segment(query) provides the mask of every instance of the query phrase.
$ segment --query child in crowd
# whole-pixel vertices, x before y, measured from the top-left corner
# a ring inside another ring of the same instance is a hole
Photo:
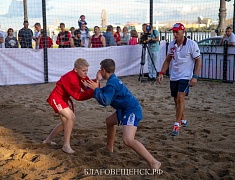
[[[64,131],[64,141],[62,149],[65,153],[71,154],[75,152],[70,145],[70,138],[73,127],[75,123],[75,117],[73,103],[69,96],[71,96],[76,100],[81,101],[89,99],[93,97],[93,90],[84,86],[84,82],[90,80],[87,76],[88,69],[89,63],[84,59],[80,58],[75,61],[74,65],[74,69],[63,75],[60,79],[56,84],[56,86],[51,93],[47,100],[50,106],[54,109],[55,113],[58,113],[61,120],[61,123],[57,125],[47,138],[42,143],[49,144],[56,144],[51,140],[61,132]],[[97,73],[96,79],[97,87],[99,86],[99,82],[102,77]],[[71,108],[69,107],[68,100],[71,104]]]
[[[136,30],[131,30],[130,32],[131,36],[130,41],[129,39],[128,45],[134,45],[138,44],[138,34]]]
[[[84,86],[85,85],[94,90],[94,97],[101,105],[106,106],[111,105],[117,111],[106,118],[107,134],[107,144],[106,148],[111,152],[113,152],[116,129],[115,125],[118,124],[124,125],[122,126],[123,136],[123,140],[124,144],[131,148],[141,156],[147,161],[151,169],[160,169],[161,163],[154,158],[140,142],[135,139],[136,130],[139,122],[142,118],[142,109],[138,101],[128,89],[122,82],[114,73],[115,69],[115,64],[114,60],[110,59],[105,59],[100,63],[101,67],[99,72],[104,79],[107,80],[106,86],[99,88],[97,83],[89,80],[85,82]]]
[[[86,16],[85,18],[85,15],[81,15],[79,20],[78,21],[78,25],[80,30],[83,23],[84,24],[86,25],[86,30],[88,33],[89,30],[87,26],[87,22],[85,20]]]
[[[44,36],[43,38],[44,32],[42,28],[40,31],[40,33],[39,37],[37,41],[38,41],[37,44],[39,45],[39,49],[43,49],[44,47]],[[52,48],[53,44],[53,43],[52,39],[48,36],[46,36],[46,40],[47,44],[46,42],[47,48]]]

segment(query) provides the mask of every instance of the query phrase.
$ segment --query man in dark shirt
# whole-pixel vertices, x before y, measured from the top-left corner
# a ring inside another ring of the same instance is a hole
[[[23,24],[25,26],[19,31],[18,38],[19,42],[21,46],[21,48],[32,48],[32,40],[33,34],[32,30],[28,28],[28,22],[26,19]]]
[[[65,30],[65,25],[64,23],[60,23],[61,32],[59,33],[57,37],[56,44],[60,45],[59,46],[59,48],[68,48],[72,47],[70,45],[70,40],[71,36],[70,32]]]

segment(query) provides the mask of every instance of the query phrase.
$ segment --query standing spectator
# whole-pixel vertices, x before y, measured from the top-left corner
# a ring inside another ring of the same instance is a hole
[[[128,45],[128,44],[130,37],[128,33],[128,28],[127,27],[123,27],[123,34],[121,38],[121,41],[118,43],[121,45]]]
[[[40,23],[36,22],[38,23],[35,23],[34,28],[35,26],[36,31],[33,37],[33,39],[36,43],[36,49],[39,49],[38,39],[39,39],[41,31],[41,27]]]
[[[5,48],[18,48],[19,47],[17,38],[13,36],[13,34],[14,30],[11,28],[9,28],[7,32],[8,34],[8,35],[5,40]]]
[[[7,36],[7,33],[3,31],[0,30],[1,37],[3,38],[3,42],[1,44],[1,48],[5,48],[5,40]]]
[[[75,29],[76,28],[72,27],[70,29],[71,36],[74,37],[74,33]]]
[[[100,28],[97,26],[95,26],[94,29],[94,34],[91,38],[90,44],[89,47],[96,48],[102,47],[106,47],[106,43],[105,38],[104,36],[100,34]]]
[[[225,40],[228,41],[228,45],[233,46],[235,45],[235,35],[232,31],[232,28],[231,27],[227,27],[226,30],[226,32],[221,40],[220,44],[223,45]]]
[[[59,46],[59,48],[70,48],[70,40],[71,36],[70,32],[65,30],[65,25],[64,23],[60,23],[61,32],[59,33],[57,37],[56,44],[60,45]]]
[[[2,33],[0,31],[0,48],[5,48],[4,43],[4,38]]]
[[[81,27],[81,31],[80,29],[81,33],[81,39],[84,45],[84,47],[88,48],[90,41],[90,35],[89,31],[86,30],[86,28],[87,28],[85,24],[82,24]]]
[[[158,62],[159,50],[159,32],[157,30],[153,30],[151,27],[150,35],[149,35],[147,40],[146,40],[149,51],[147,58],[148,62],[148,79],[151,81],[156,81],[157,71],[156,72],[157,67],[156,66]]]
[[[121,39],[121,35],[120,34],[121,30],[120,26],[117,26],[116,28],[116,32],[114,33],[114,37],[117,44],[118,45],[120,45],[120,43],[119,43]]]
[[[134,45],[138,44],[138,35],[137,31],[133,29],[132,31],[131,29],[130,35],[131,33],[131,38],[128,43],[128,45]]]
[[[44,47],[44,35],[43,37],[44,33],[43,29],[41,29],[39,38],[38,39],[37,45],[38,44],[39,45],[39,49],[43,49]],[[46,36],[46,42],[47,48],[52,48],[53,43],[52,39],[48,36]]]
[[[25,20],[23,24],[24,26],[19,32],[18,36],[18,40],[21,46],[21,48],[32,48],[32,43],[33,31],[30,29],[28,27],[29,24],[27,20]]]
[[[171,30],[173,30],[174,40],[169,44],[168,49],[167,56],[164,62],[160,73],[159,74],[158,81],[160,85],[163,80],[163,76],[167,69],[170,68],[170,82],[171,96],[174,98],[176,113],[174,126],[171,135],[174,136],[179,135],[179,130],[181,126],[186,127],[188,123],[184,116],[185,96],[187,96],[189,92],[189,88],[196,85],[201,66],[200,53],[199,47],[196,42],[185,37],[184,34],[185,29],[183,24],[177,22]]]
[[[81,38],[81,33],[79,29],[77,30],[75,30],[74,33],[74,37],[70,38],[70,41],[71,47],[75,47],[73,48],[78,47],[84,47],[83,42],[82,43],[80,36]]]
[[[117,45],[115,41],[115,39],[112,32],[113,32],[113,26],[112,25],[108,25],[106,31],[103,35],[105,37],[106,43],[106,47],[111,46],[116,46]]]

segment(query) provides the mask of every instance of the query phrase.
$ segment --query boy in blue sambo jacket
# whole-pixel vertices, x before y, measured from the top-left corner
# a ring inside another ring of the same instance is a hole
[[[111,152],[113,152],[114,144],[114,140],[116,132],[116,128],[115,125],[120,124],[124,126],[122,126],[123,134],[123,140],[124,144],[131,148],[146,160],[149,165],[151,169],[160,169],[161,163],[155,159],[139,141],[135,140],[135,135],[139,121],[142,119],[142,110],[140,105],[138,101],[128,89],[122,82],[114,73],[115,69],[115,64],[114,60],[110,59],[104,59],[100,64],[101,66],[99,72],[104,79],[107,80],[106,86],[99,88],[95,82],[91,81],[87,81],[85,85],[94,90],[94,97],[101,105],[106,106],[111,105],[117,111],[106,118],[107,134],[107,144],[106,148]]]

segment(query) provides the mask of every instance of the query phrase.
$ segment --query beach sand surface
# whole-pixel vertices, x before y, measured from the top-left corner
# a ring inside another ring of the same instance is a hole
[[[185,101],[185,114],[189,124],[189,128],[181,128],[179,136],[173,138],[168,134],[171,132],[175,117],[175,106],[169,90],[169,79],[165,78],[162,85],[151,82],[142,83],[138,81],[138,76],[129,76],[120,78],[137,98],[142,106],[144,119],[140,121],[136,135],[136,139],[143,143],[152,155],[162,163],[161,174],[150,175],[142,171],[149,168],[147,163],[136,153],[122,143],[122,127],[117,125],[114,153],[109,153],[102,149],[106,143],[106,131],[105,118],[115,112],[113,108],[100,106],[95,99],[79,102],[74,100],[76,119],[76,124],[72,133],[71,144],[76,151],[73,155],[66,154],[61,150],[63,142],[63,133],[54,139],[57,145],[51,146],[41,143],[60,121],[58,117],[47,103],[46,100],[56,83],[34,85],[4,86],[0,87],[0,158],[0,179],[9,180],[25,179],[34,180],[38,179],[59,180],[79,179],[88,180],[104,180],[108,179],[117,180],[183,179],[235,179],[235,140],[234,136],[235,122],[235,84],[205,81],[199,80],[197,86],[190,89],[189,95]],[[111,175],[111,168],[119,174]],[[133,175],[133,169],[138,173]],[[142,170],[140,175],[137,170]],[[106,81],[102,81],[103,86]],[[120,174],[122,169],[122,177]]]

